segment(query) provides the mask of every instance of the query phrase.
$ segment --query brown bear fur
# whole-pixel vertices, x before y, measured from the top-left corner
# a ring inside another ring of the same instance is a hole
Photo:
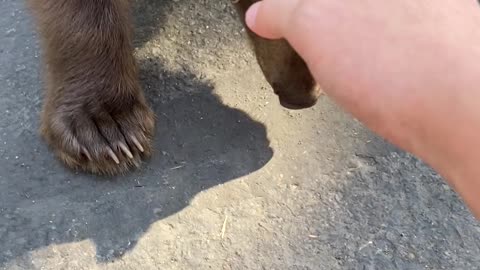
[[[132,20],[130,12],[130,0],[29,0],[29,4],[35,16],[41,38],[45,62],[46,92],[41,121],[41,134],[59,158],[69,167],[99,174],[114,174],[126,172],[133,167],[139,166],[142,160],[150,155],[154,126],[154,116],[152,110],[147,106],[143,92],[139,84],[137,66],[133,55],[132,36]],[[282,105],[292,108],[304,108],[314,105],[319,95],[319,91],[304,62],[284,40],[271,41],[260,38],[249,32],[259,63],[266,78],[279,97]],[[242,19],[247,8],[256,0],[239,0],[235,5]]]

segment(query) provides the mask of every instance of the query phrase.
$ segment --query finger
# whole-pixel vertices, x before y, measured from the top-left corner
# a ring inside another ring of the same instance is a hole
[[[300,0],[263,0],[252,5],[246,13],[246,24],[251,30],[260,36],[270,39],[276,39],[283,38],[291,16]]]

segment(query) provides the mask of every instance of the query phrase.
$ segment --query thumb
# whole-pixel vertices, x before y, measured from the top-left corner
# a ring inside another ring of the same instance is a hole
[[[284,37],[287,25],[292,13],[300,0],[263,0],[252,5],[248,10],[246,14],[246,23],[249,28],[258,35],[270,39],[279,39]]]

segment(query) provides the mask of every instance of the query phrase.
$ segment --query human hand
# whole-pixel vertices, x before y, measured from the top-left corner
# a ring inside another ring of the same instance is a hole
[[[478,137],[480,130],[480,79],[478,75],[480,71],[480,11],[476,0],[444,0],[432,1],[414,0],[394,1],[372,0],[360,1],[346,0],[342,1],[320,0],[265,0],[253,5],[247,14],[247,25],[256,33],[267,38],[285,38],[304,59],[325,93],[369,127],[395,144],[425,160],[446,177],[480,218],[480,170],[476,164],[479,159],[480,141]]]

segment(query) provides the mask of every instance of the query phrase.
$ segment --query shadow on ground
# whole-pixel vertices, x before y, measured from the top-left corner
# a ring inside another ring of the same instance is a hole
[[[191,198],[201,191],[258,170],[273,156],[267,139],[265,127],[241,111],[224,106],[212,92],[212,87],[190,73],[172,74],[164,71],[160,73],[162,84],[174,91],[185,91],[184,95],[161,104],[162,95],[152,89],[146,93],[154,102],[153,107],[158,117],[154,157],[139,171],[127,176],[109,180],[80,174],[74,174],[62,168],[44,146],[33,154],[26,151],[24,156],[15,158],[16,152],[14,146],[3,153],[3,157],[10,157],[1,168],[3,188],[0,192],[0,241],[4,243],[0,247],[0,265],[29,251],[54,244],[90,239],[96,244],[98,260],[105,261],[119,256],[136,245],[136,241],[152,223],[176,213],[188,205]],[[35,149],[40,142],[34,129],[22,134],[15,140],[17,144],[23,143],[23,149]],[[143,70],[144,76],[150,77],[151,71]]]
[[[11,84],[1,91],[8,91],[0,94],[4,101],[3,107],[8,112],[0,120],[3,147],[0,152],[3,161],[0,167],[0,235],[0,267],[11,260],[25,258],[24,262],[28,264],[28,252],[54,244],[73,242],[89,239],[96,244],[98,261],[105,262],[120,256],[135,246],[136,242],[153,223],[177,212],[186,207],[195,195],[209,188],[248,174],[259,169],[269,161],[273,153],[266,135],[265,127],[241,111],[225,106],[213,92],[212,86],[206,81],[198,78],[186,69],[176,72],[168,72],[157,59],[140,62],[142,81],[148,98],[158,117],[153,158],[138,171],[126,176],[113,179],[104,179],[68,171],[60,165],[37,135],[38,118],[40,87],[25,87],[29,92],[11,90],[22,86],[24,78],[17,72],[3,74]],[[136,8],[137,17],[142,15],[142,9],[153,3],[157,3],[157,9],[167,1],[142,1],[143,5]],[[145,42],[153,32],[139,34],[140,43]],[[142,17],[141,25],[149,23],[148,18]]]
[[[316,254],[317,260],[304,260],[311,262],[311,269],[477,269],[480,264],[479,227],[478,223],[458,196],[439,175],[423,162],[388,143],[374,134],[347,115],[339,112],[337,107],[323,99],[320,101],[322,124],[315,127],[317,133],[316,140],[322,140],[319,148],[309,148],[322,154],[310,155],[317,158],[314,162],[301,160],[301,164],[293,163],[292,166],[300,167],[304,171],[315,171],[314,166],[324,166],[329,162],[318,160],[325,152],[327,157],[334,157],[332,170],[320,170],[308,180],[301,181],[297,189],[302,190],[302,194],[284,199],[284,203],[292,205],[302,197],[302,204],[307,206],[302,209],[302,214],[293,218],[294,222],[283,222],[296,229],[291,241],[295,242],[295,254]],[[300,171],[294,178],[301,177]]]

